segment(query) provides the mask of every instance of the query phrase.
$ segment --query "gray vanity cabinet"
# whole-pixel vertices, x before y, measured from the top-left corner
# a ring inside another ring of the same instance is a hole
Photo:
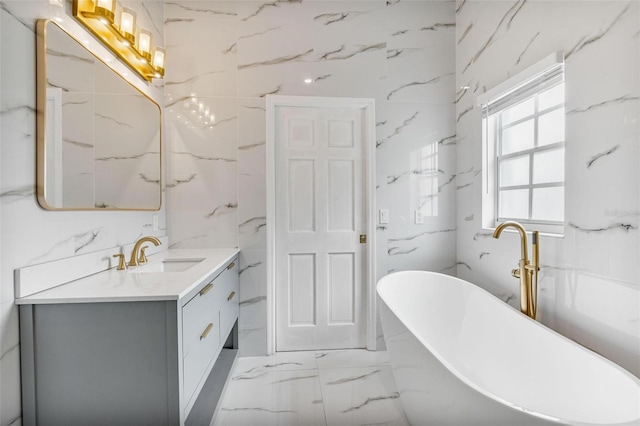
[[[235,259],[220,268],[183,298],[176,300],[122,301],[94,303],[45,303],[20,306],[23,402],[23,425],[96,425],[183,425],[236,322],[238,312],[231,307],[238,297],[228,298],[233,291],[237,293],[238,271]]]

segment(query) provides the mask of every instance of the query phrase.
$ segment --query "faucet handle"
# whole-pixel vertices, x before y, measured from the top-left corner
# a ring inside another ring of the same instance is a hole
[[[145,246],[141,248],[140,251],[138,258],[138,263],[141,264],[146,263],[148,260],[145,253],[147,246]]]
[[[117,254],[114,254],[113,257],[119,259],[118,262],[117,270],[121,271],[122,270],[126,270],[125,255],[121,253]]]
[[[519,279],[521,275],[520,273],[520,269],[513,269],[511,272],[512,276]]]

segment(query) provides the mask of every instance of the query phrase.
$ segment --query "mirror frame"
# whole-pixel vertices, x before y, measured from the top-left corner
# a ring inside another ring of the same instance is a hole
[[[37,202],[43,209],[51,211],[160,211],[163,203],[163,166],[163,112],[160,104],[153,99],[106,62],[95,52],[91,50],[66,29],[51,19],[38,19],[36,27],[36,37],[37,41],[36,52],[36,187]],[[48,203],[45,197],[45,191],[47,167],[46,157],[47,153],[46,140],[46,110],[47,98],[46,93],[48,85],[47,78],[47,61],[46,57],[47,45],[47,24],[54,25],[85,49],[94,57],[119,77],[128,85],[147,99],[158,108],[159,118],[159,173],[158,190],[159,198],[157,207],[144,208],[110,207],[101,208],[97,207],[55,207]],[[112,56],[118,61],[118,57]]]

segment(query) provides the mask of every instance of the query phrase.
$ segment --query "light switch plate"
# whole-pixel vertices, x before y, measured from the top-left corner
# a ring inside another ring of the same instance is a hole
[[[388,224],[389,222],[389,210],[387,209],[380,209],[379,212],[379,224]]]

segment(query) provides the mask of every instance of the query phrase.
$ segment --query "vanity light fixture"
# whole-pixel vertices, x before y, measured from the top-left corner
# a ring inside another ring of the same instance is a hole
[[[115,16],[115,0],[97,0],[95,7],[95,14],[99,16],[99,20],[104,24],[113,23]]]
[[[120,20],[119,29],[121,34],[125,40],[124,44],[133,46],[135,43],[136,17],[135,12],[129,8],[123,7],[120,14]]]
[[[139,29],[138,33],[137,42],[137,49],[141,56],[143,56],[147,61],[151,61],[151,55],[152,35],[150,31],[143,29]]]
[[[116,0],[73,0],[73,16],[126,64],[146,81],[150,81],[154,78],[163,78],[165,71],[165,59],[166,53],[164,49],[160,47],[153,48],[151,33],[145,29],[136,27],[136,15],[134,11],[122,6],[119,16],[118,23],[115,22]]]
[[[154,69],[156,70],[157,77],[163,76],[165,71],[164,68],[165,61],[165,57],[166,53],[164,49],[157,46],[154,51],[152,64]]]

